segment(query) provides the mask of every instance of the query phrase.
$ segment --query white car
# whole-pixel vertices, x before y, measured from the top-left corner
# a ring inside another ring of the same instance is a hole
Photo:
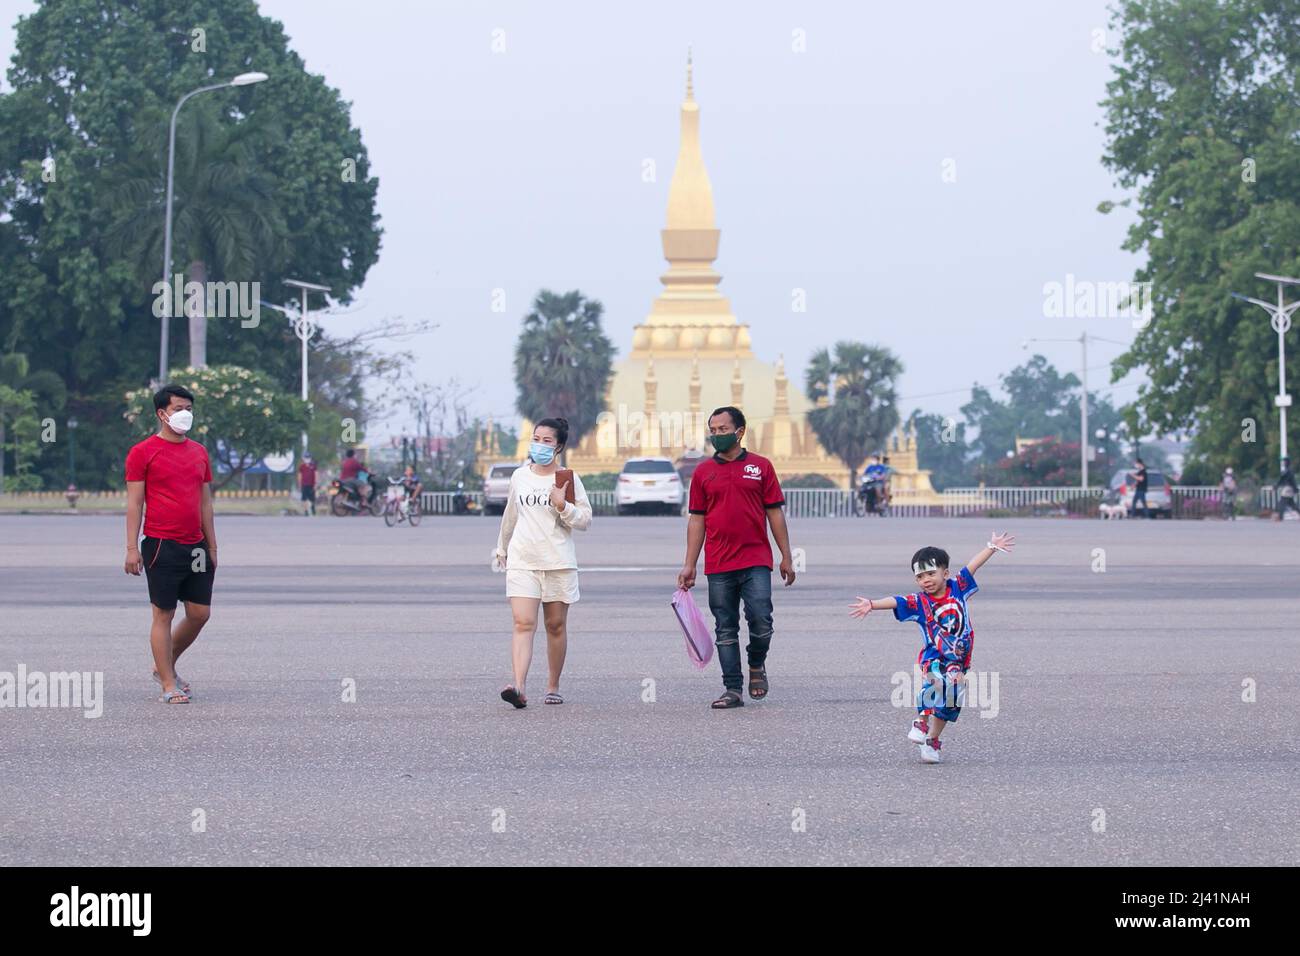
[[[629,514],[632,510],[649,508],[662,509],[669,513],[679,514],[685,502],[685,491],[679,475],[671,460],[665,457],[629,458],[619,475],[616,490],[616,505],[619,514]]]

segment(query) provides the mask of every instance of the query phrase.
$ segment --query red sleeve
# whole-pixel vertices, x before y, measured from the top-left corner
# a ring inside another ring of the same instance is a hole
[[[201,445],[200,446],[204,460],[204,483],[211,483],[213,479],[210,462],[210,458],[205,447]]]
[[[784,504],[783,493],[774,467],[770,464],[764,475],[762,491],[763,495],[763,500],[765,507],[774,507]]]
[[[144,451],[141,445],[137,444],[130,449],[125,459],[125,481],[146,481],[147,461]]]
[[[692,477],[689,493],[688,512],[692,514],[705,514],[707,510],[707,504],[703,488],[701,469],[697,468]]]

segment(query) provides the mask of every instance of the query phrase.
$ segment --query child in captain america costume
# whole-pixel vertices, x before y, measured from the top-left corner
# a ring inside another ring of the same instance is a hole
[[[923,644],[916,660],[924,681],[917,697],[918,718],[913,723],[907,739],[921,745],[921,759],[928,763],[940,763],[942,746],[939,739],[945,725],[958,719],[965,696],[966,675],[971,663],[975,635],[966,602],[980,589],[973,574],[998,551],[1008,553],[1014,548],[1015,538],[1011,534],[995,533],[985,548],[970,559],[954,578],[948,578],[949,558],[948,552],[936,547],[923,547],[912,557],[912,569],[920,590],[910,594],[872,600],[860,597],[850,607],[851,616],[862,619],[873,610],[892,610],[897,621],[916,621],[922,634]]]

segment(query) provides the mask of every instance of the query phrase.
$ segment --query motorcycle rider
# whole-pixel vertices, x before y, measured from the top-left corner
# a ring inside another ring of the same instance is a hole
[[[361,460],[356,457],[355,449],[348,449],[345,453],[345,457],[340,469],[339,478],[341,485],[353,499],[359,503],[364,500],[366,504],[370,504],[373,500],[377,490],[372,482],[368,496],[363,496],[360,487],[361,483],[369,480],[369,474]]]
[[[869,460],[868,466],[864,469],[860,494],[864,501],[866,513],[871,514],[876,513],[878,502],[881,497],[885,472],[885,466],[881,463],[879,455],[872,455]]]

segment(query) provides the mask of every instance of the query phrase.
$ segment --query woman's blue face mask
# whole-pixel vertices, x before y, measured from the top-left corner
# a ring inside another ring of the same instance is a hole
[[[530,443],[530,449],[529,454],[533,461],[540,465],[547,466],[554,460],[555,454],[555,446],[549,445],[534,441]]]

